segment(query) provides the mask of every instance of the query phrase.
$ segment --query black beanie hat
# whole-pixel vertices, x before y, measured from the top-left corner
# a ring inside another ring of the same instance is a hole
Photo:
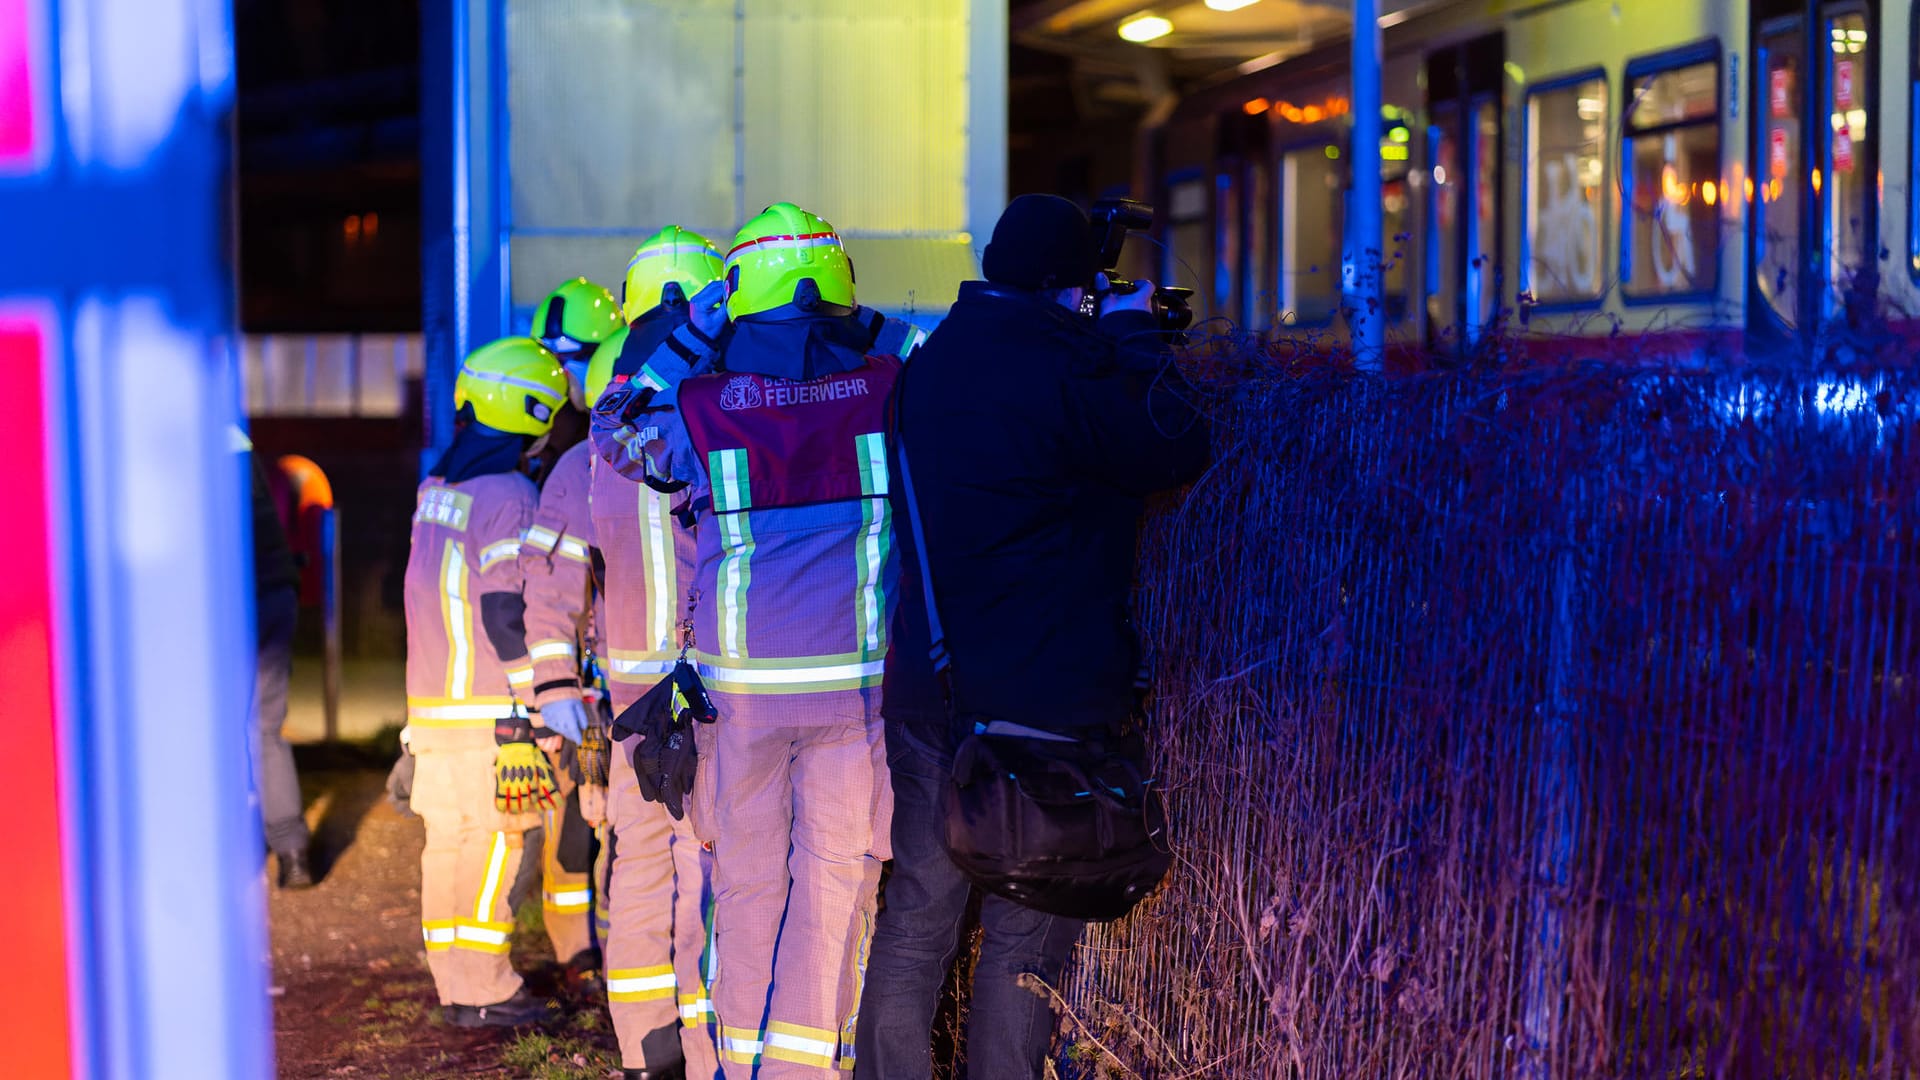
[[[1090,285],[1098,270],[1091,227],[1087,216],[1074,202],[1053,194],[1027,194],[1014,199],[999,218],[983,257],[983,271],[987,281],[1025,289],[1062,289]]]

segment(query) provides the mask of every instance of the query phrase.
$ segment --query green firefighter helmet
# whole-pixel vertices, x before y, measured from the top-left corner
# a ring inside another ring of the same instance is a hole
[[[728,315],[734,320],[749,318],[800,301],[802,307],[851,310],[854,305],[854,270],[840,239],[830,223],[791,203],[774,203],[740,229],[725,260]]]
[[[667,292],[669,285],[678,291],[680,300],[687,300],[722,275],[723,261],[713,242],[701,235],[676,225],[669,225],[650,237],[637,248],[627,267],[622,296],[623,315],[630,322],[669,299]]]
[[[588,359],[593,351],[624,323],[620,307],[609,290],[581,276],[561,284],[541,302],[534,312],[530,335],[564,361]]]
[[[545,346],[529,337],[506,337],[482,346],[468,355],[455,382],[454,399],[456,410],[472,405],[475,420],[493,430],[536,437],[546,434],[552,425],[556,412],[568,399],[568,378],[558,358]]]

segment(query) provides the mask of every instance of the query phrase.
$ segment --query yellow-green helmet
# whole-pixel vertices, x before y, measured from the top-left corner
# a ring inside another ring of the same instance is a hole
[[[820,303],[850,310],[854,305],[854,270],[840,239],[830,223],[790,203],[777,203],[765,209],[739,231],[725,261],[728,312],[732,319],[742,319],[794,303],[803,282],[813,281]]]
[[[557,357],[539,342],[527,337],[505,337],[474,350],[465,360],[455,383],[454,398],[456,410],[471,404],[476,421],[494,430],[536,437],[548,433],[557,410],[568,400],[568,379]]]
[[[612,380],[615,366],[629,336],[629,326],[623,326],[599,346],[588,363],[584,380],[584,388],[587,408],[591,409],[598,401]]]
[[[624,323],[620,307],[609,290],[581,276],[562,284],[546,297],[535,310],[530,335],[562,359],[584,359]]]
[[[677,287],[681,300],[689,299],[723,273],[723,260],[711,240],[676,225],[664,228],[642,243],[628,264],[622,295],[623,314],[629,322],[666,300],[665,289],[670,285]]]

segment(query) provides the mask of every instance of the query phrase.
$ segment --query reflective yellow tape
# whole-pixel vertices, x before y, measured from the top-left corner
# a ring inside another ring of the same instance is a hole
[[[554,659],[573,660],[576,655],[576,648],[572,642],[550,639],[531,644],[528,655],[535,662]]]
[[[482,923],[488,923],[497,897],[501,874],[505,864],[507,849],[507,837],[505,831],[496,831],[494,835],[487,872],[476,905],[474,919]]]
[[[586,911],[590,907],[593,895],[591,887],[553,892],[543,892],[543,905],[546,909],[562,913],[577,913]]]
[[[634,1002],[673,999],[677,983],[670,964],[638,969],[612,969],[608,971],[606,984],[609,1000],[617,1002]]]
[[[840,1045],[838,1032],[775,1021],[769,1024],[764,1042],[764,1055],[770,1059],[823,1068],[833,1068]]]

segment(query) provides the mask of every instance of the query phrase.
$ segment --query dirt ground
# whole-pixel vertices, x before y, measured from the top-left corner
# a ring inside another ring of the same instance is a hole
[[[402,815],[385,797],[383,755],[335,746],[298,748],[321,882],[309,891],[270,894],[278,1071],[284,1078],[396,1078],[497,1077],[578,1080],[619,1077],[618,1057],[604,1004],[564,991],[565,1021],[549,1033],[476,1031],[451,1027],[441,1020],[419,933],[418,859],[425,838],[419,819]],[[513,948],[514,963],[537,992],[558,992],[557,971],[542,927],[537,890],[531,903],[522,903]]]

